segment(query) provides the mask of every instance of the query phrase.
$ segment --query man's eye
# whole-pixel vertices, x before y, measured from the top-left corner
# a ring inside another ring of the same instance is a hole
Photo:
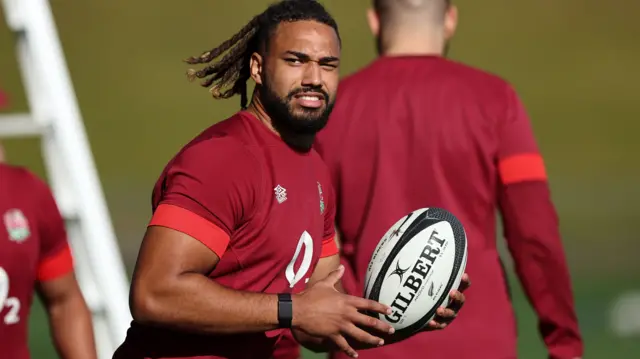
[[[299,59],[289,58],[290,59],[285,59],[285,61],[289,62],[287,63],[298,64],[302,64],[302,63]]]

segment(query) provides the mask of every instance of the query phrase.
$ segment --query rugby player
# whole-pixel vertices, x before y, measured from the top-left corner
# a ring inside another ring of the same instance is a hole
[[[61,359],[96,359],[96,355],[91,316],[74,275],[72,254],[68,242],[64,223],[53,196],[46,183],[26,169],[4,163],[4,152],[0,144],[0,358],[29,359],[28,336],[29,314],[35,292],[39,295],[48,316],[53,342]]]
[[[457,9],[447,0],[375,0],[367,18],[381,56],[365,68],[341,81],[335,107],[327,127],[318,134],[316,149],[328,165],[337,197],[337,225],[342,237],[342,254],[348,270],[343,279],[349,293],[362,293],[367,266],[377,242],[392,224],[411,211],[424,207],[442,207],[454,213],[465,226],[469,242],[467,271],[474,279],[474,288],[469,289],[465,312],[447,330],[420,334],[395,345],[363,351],[361,357],[374,359],[412,357],[412,353],[425,353],[424,358],[461,359],[497,359],[516,358],[516,324],[507,281],[496,243],[496,208],[501,211],[506,239],[519,278],[538,316],[540,333],[552,359],[574,359],[582,356],[583,346],[574,307],[570,278],[560,237],[556,212],[552,203],[543,160],[535,140],[525,108],[512,86],[499,77],[445,58],[445,50],[457,27]]]

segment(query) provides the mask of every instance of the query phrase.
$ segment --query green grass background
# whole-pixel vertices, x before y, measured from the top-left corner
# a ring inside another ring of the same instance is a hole
[[[504,76],[518,89],[530,113],[538,139],[546,160],[575,286],[577,308],[586,342],[587,358],[640,357],[640,338],[619,338],[609,329],[608,312],[612,300],[627,290],[640,289],[639,245],[636,224],[640,217],[638,206],[640,198],[640,144],[636,141],[640,128],[638,102],[640,91],[640,26],[636,18],[640,11],[640,2],[615,0],[515,1],[511,0],[459,1],[460,27],[452,47],[451,57]],[[206,126],[238,110],[239,99],[215,102],[206,90],[185,80],[182,58],[202,52],[227,39],[268,2],[256,0],[214,1],[70,1],[52,0],[54,13],[90,141],[125,261],[131,269],[149,213],[151,187],[166,161],[188,140]],[[374,48],[364,17],[368,0],[333,0],[324,2],[337,18],[343,39],[343,74],[351,73],[374,58]],[[11,111],[27,110],[13,51],[11,33],[0,25],[0,87],[11,92]],[[515,299],[519,321],[521,358],[530,359],[544,357],[534,317],[520,290],[516,290]],[[34,358],[55,358],[40,305],[36,303],[31,320],[31,342]],[[11,163],[27,165],[44,176],[36,140],[6,141]]]

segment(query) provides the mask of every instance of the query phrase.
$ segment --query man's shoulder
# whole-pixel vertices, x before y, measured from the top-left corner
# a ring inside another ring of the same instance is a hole
[[[188,173],[192,175],[210,175],[215,177],[223,171],[226,175],[242,175],[247,174],[258,169],[260,164],[259,159],[250,149],[237,139],[232,137],[210,137],[193,141],[184,147],[168,164],[165,172],[179,172]]]
[[[240,145],[246,142],[247,133],[246,128],[244,123],[245,119],[239,111],[233,115],[214,124],[205,129],[186,145],[185,148],[204,142],[209,146],[235,146]]]
[[[166,164],[156,182],[153,190],[152,201],[154,205],[158,203],[166,186],[177,181],[191,181],[208,186],[214,183],[219,187],[223,183],[231,183],[227,181],[243,181],[243,183],[253,183],[259,177],[261,165],[256,155],[239,138],[219,129],[221,126],[214,125],[204,131],[179,150],[177,154]],[[190,186],[188,190],[193,191],[196,187]]]
[[[430,76],[438,76],[440,79],[445,78],[463,83],[472,84],[474,83],[483,86],[489,86],[499,88],[510,87],[510,84],[501,76],[490,71],[454,60],[446,58],[431,58],[429,64],[433,67],[434,71],[424,71],[416,74],[417,77],[423,74]],[[360,91],[365,85],[389,79],[388,72],[388,66],[393,66],[386,63],[381,59],[377,59],[363,68],[343,78],[340,82],[340,91],[349,90],[357,87]],[[411,78],[414,80],[420,80],[420,78]],[[433,82],[436,86],[440,83]]]
[[[241,161],[254,162],[258,160],[250,143],[251,142],[242,121],[244,120],[240,114],[236,114],[207,128],[194,138],[181,149],[175,157],[173,162],[177,161],[181,162],[204,161],[211,163],[232,161],[236,163]]]
[[[204,194],[209,197],[211,193],[221,195],[232,188],[240,188],[247,189],[258,184],[262,176],[262,162],[254,149],[245,143],[240,129],[236,128],[238,117],[235,115],[207,128],[181,148],[165,166],[153,187],[152,204],[155,208],[163,199],[167,192],[176,191],[182,193],[189,193],[190,197],[195,198]]]
[[[2,184],[15,190],[21,189],[22,190],[38,190],[47,185],[40,177],[25,167],[16,165],[12,165],[4,163],[0,163],[0,175],[3,179]]]
[[[0,163],[0,172],[5,179],[12,179],[16,178],[18,179],[22,179],[35,176],[26,167],[15,165],[4,163]]]
[[[4,164],[0,164],[0,199],[1,205],[8,206],[23,206],[34,209],[42,208],[43,202],[52,196],[51,192],[46,182],[30,170],[24,167]]]
[[[503,89],[510,86],[510,85],[504,78],[499,75],[484,69],[453,60],[447,58],[443,63],[443,67],[450,75],[454,75],[462,81],[465,81],[471,83],[476,83],[482,86],[490,86]]]

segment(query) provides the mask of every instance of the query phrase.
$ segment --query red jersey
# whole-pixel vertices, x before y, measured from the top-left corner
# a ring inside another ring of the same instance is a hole
[[[2,358],[21,359],[29,359],[28,340],[28,320],[35,287],[37,281],[46,281],[58,278],[71,272],[73,268],[71,253],[68,244],[64,224],[53,197],[46,184],[27,170],[0,163],[0,350]]]
[[[211,280],[232,289],[264,293],[299,292],[303,290],[319,259],[339,253],[334,240],[335,209],[329,175],[325,165],[315,151],[304,153],[295,152],[248,111],[240,113],[207,129],[188,144],[169,162],[156,184],[152,199],[154,214],[150,225],[166,226],[185,233],[200,241],[219,256],[220,261],[209,276]],[[272,358],[277,341],[289,331],[275,330],[264,333],[229,335],[200,335],[140,325],[134,321],[124,343],[114,357],[123,359],[160,358]]]
[[[442,207],[454,213],[464,225],[468,238],[468,272],[474,285],[468,290],[464,309],[450,327],[442,331],[421,333],[401,343],[360,352],[360,358],[396,358],[420,352],[431,358],[516,358],[516,325],[507,283],[496,245],[496,209],[501,208],[507,241],[521,281],[539,317],[541,331],[553,359],[571,359],[582,356],[582,345],[573,304],[571,285],[558,230],[556,214],[549,195],[543,161],[533,136],[530,122],[521,103],[512,87],[498,77],[437,56],[381,57],[364,69],[341,82],[335,107],[328,125],[318,136],[316,148],[329,167],[337,197],[337,224],[342,233],[344,259],[354,271],[356,281],[350,288],[357,294],[363,294],[363,279],[373,251],[379,240],[393,223],[411,211],[423,207]]]

